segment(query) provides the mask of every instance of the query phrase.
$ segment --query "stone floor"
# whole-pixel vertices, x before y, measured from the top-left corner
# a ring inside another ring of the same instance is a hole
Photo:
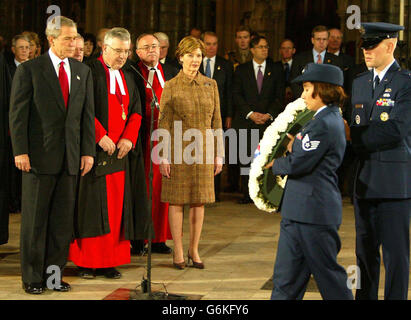
[[[200,254],[206,268],[202,270],[187,268],[183,271],[172,268],[172,255],[152,254],[152,291],[168,292],[174,294],[186,295],[191,299],[216,300],[268,300],[271,293],[269,280],[272,275],[279,232],[280,215],[270,214],[257,210],[254,205],[240,205],[235,202],[239,195],[233,194],[223,194],[222,201],[206,208],[206,214],[200,246]],[[38,296],[28,295],[21,288],[19,249],[20,214],[12,214],[10,218],[10,240],[8,244],[0,246],[0,300],[91,300],[112,299],[128,299],[128,293],[136,288],[140,292],[140,284],[146,273],[147,256],[132,256],[131,263],[118,268],[122,273],[122,278],[117,280],[99,278],[87,280],[76,277],[75,266],[70,262],[66,268],[64,280],[71,284],[72,292],[62,293],[50,291]],[[355,238],[353,208],[349,201],[345,198],[343,222],[340,229],[342,248],[338,257],[339,263],[346,268],[355,264],[355,256],[354,252]],[[303,299],[315,300],[322,299],[313,281],[311,282]],[[188,219],[187,215],[184,222],[184,238],[186,249],[188,241]],[[383,266],[379,294],[382,300],[384,283]],[[167,243],[172,247],[172,240]]]

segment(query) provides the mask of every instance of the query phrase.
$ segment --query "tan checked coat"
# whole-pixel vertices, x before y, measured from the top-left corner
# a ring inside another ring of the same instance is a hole
[[[163,143],[171,142],[171,148],[169,153],[165,147],[160,158],[167,158],[171,165],[170,179],[163,177],[162,182],[162,190],[161,201],[173,204],[191,204],[210,203],[215,201],[214,188],[214,160],[216,156],[224,157],[223,135],[218,90],[216,81],[203,75],[198,72],[194,79],[189,78],[181,71],[176,77],[166,82],[161,98],[159,124],[158,128],[167,130],[170,134],[169,139],[164,138]],[[206,129],[220,129],[213,132]]]

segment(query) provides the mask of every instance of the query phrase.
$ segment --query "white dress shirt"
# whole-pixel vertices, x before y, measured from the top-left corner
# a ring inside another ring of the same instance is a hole
[[[317,110],[313,117],[313,118],[319,113],[327,107],[325,104],[324,106],[323,106]]]
[[[375,81],[375,77],[378,75],[380,80],[380,84],[383,79],[386,73],[393,64],[394,64],[395,60],[394,58],[393,61],[388,65],[378,74],[375,68],[373,68],[373,82]]]
[[[66,72],[68,79],[69,91],[70,93],[71,85],[71,71],[69,61],[67,57],[63,60],[56,56],[50,48],[48,52],[53,65],[57,76],[57,78],[59,78],[59,74],[60,64],[62,60],[64,63],[64,68]]]
[[[211,58],[206,57],[203,59],[203,63],[204,73],[205,75],[206,73],[207,60],[210,59],[210,66],[211,74],[211,78],[213,78],[214,70],[215,66],[216,56],[215,56]]]
[[[14,58],[14,62],[17,68],[20,64],[22,63],[20,62],[15,59]]]

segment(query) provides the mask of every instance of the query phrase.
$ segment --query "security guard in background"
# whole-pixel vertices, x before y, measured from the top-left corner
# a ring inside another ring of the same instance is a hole
[[[362,47],[367,67],[372,69],[359,75],[353,82],[352,91],[352,112],[351,139],[359,160],[355,178],[354,199],[356,226],[356,249],[357,263],[361,272],[361,289],[356,290],[356,299],[378,299],[378,293],[380,262],[379,250],[381,245],[386,273],[385,278],[385,299],[407,300],[409,277],[409,219],[411,208],[411,73],[407,70],[402,70],[394,58],[394,52],[397,42],[398,31],[403,30],[402,26],[385,23],[362,23]]]
[[[274,175],[288,175],[287,181],[281,206],[281,220],[279,241],[273,279],[274,286],[271,300],[295,300],[303,298],[310,275],[313,275],[323,299],[332,300],[353,300],[353,295],[347,284],[347,274],[343,267],[337,263],[337,255],[341,246],[338,230],[342,220],[342,201],[336,172],[343,159],[346,143],[344,124],[339,108],[343,103],[346,96],[343,89],[343,72],[335,65],[310,63],[306,67],[304,73],[293,80],[295,82],[303,82],[303,91],[302,96],[309,110],[316,111],[313,117],[291,141],[287,148],[290,152],[286,157],[278,158],[265,167],[272,167]]]

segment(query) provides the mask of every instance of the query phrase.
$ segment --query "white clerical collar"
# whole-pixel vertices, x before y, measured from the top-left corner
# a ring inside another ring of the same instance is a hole
[[[319,108],[316,112],[313,117],[314,117],[328,106],[324,105],[323,107]]]
[[[108,68],[109,72],[110,82],[110,94],[116,94],[116,81],[118,84],[120,89],[121,95],[125,96],[126,94],[124,86],[121,75],[119,70],[115,70],[110,68]]]
[[[393,64],[394,64],[395,60],[394,58],[393,61],[389,64],[379,73],[378,74],[375,68],[373,68],[374,79],[375,81],[375,77],[378,75],[380,80],[381,81],[384,77],[386,73]]]
[[[157,62],[156,66],[152,67],[145,65],[148,69],[149,73],[148,78],[148,83],[150,84],[147,84],[146,88],[152,88],[149,86],[153,84],[154,77],[154,73],[156,73],[160,84],[162,88],[164,88],[165,82],[162,75],[160,70],[158,68],[158,64]],[[156,70],[152,70],[153,67]]]

